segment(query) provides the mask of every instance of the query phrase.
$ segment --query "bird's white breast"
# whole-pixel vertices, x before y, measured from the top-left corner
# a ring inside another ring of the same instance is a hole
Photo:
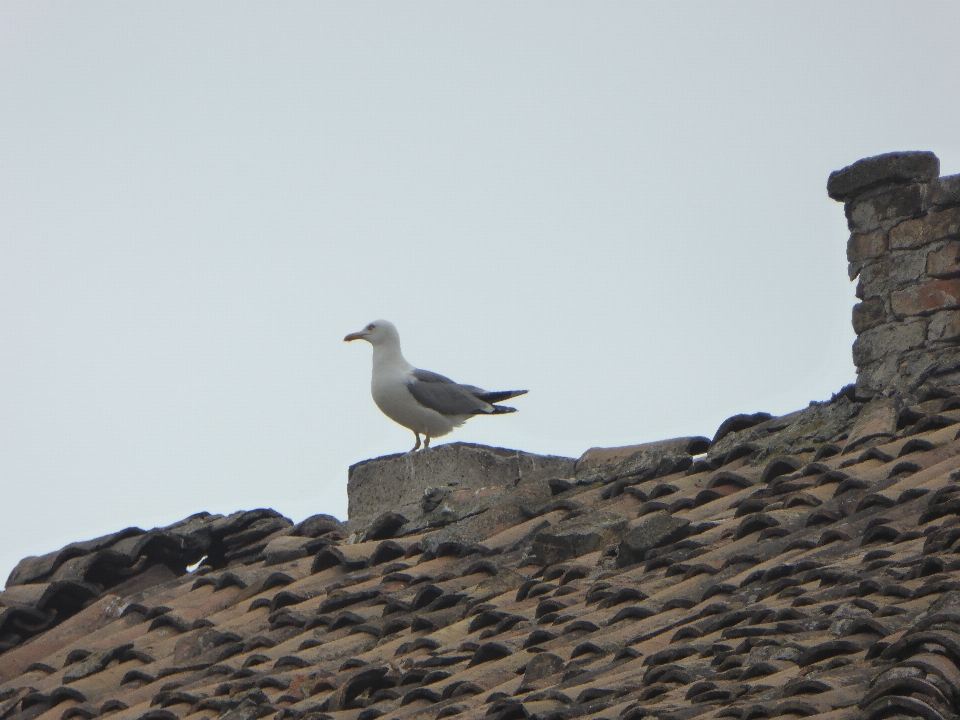
[[[379,376],[375,375],[371,385],[373,399],[382,412],[397,423],[417,432],[434,438],[449,433],[454,426],[463,422],[455,423],[437,412],[419,404],[410,392],[407,386],[408,379],[405,375]]]
[[[420,405],[410,392],[407,385],[412,378],[411,373],[413,368],[403,360],[384,353],[379,356],[375,348],[371,388],[372,397],[380,410],[392,420],[416,432],[433,437],[438,437],[449,433],[453,428],[462,424],[466,418],[448,418],[435,411]]]

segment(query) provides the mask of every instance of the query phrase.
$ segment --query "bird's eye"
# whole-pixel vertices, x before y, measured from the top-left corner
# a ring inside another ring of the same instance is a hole
[[[375,327],[375,325],[373,324],[369,324],[366,329],[369,331],[369,330],[373,330]]]

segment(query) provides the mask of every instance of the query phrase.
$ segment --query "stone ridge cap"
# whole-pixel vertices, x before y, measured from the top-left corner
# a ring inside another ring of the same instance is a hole
[[[436,446],[431,449],[449,448],[457,450],[464,449],[477,450],[498,455],[504,457],[511,457],[521,455],[534,455],[538,457],[574,460],[575,458],[559,455],[543,455],[518,449],[490,446],[476,443],[454,442]],[[349,466],[349,471],[370,464],[405,457],[413,457],[413,453],[406,452],[384,455],[359,461]]]

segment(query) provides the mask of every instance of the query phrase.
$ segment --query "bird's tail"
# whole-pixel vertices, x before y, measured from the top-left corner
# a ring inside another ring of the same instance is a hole
[[[479,393],[475,396],[485,402],[492,404],[525,394],[529,391],[525,390],[511,390],[509,391],[495,391]],[[503,412],[514,412],[515,409],[498,407],[496,411]]]
[[[516,408],[498,405],[492,405],[493,411],[489,414],[503,414],[517,412]]]

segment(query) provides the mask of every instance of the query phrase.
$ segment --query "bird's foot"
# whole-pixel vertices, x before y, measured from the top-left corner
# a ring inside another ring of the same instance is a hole
[[[408,452],[412,453],[420,449],[421,445],[421,441],[419,433],[415,432],[416,442],[415,446]],[[429,437],[428,440],[429,443]]]
[[[430,441],[430,436],[425,435],[424,450],[429,449]]]

